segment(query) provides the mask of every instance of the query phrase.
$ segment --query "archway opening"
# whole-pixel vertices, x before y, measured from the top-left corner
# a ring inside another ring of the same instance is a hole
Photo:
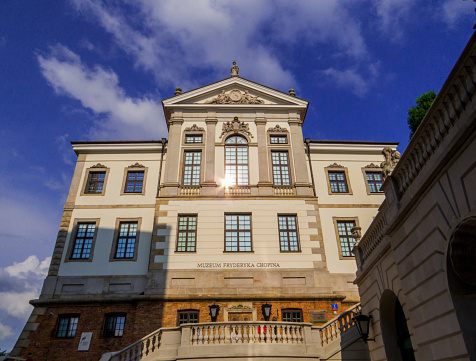
[[[409,332],[405,315],[402,307],[396,295],[391,290],[385,290],[381,297],[380,306],[380,321],[384,345],[387,358],[390,361],[415,361],[414,353],[411,341],[411,337]]]

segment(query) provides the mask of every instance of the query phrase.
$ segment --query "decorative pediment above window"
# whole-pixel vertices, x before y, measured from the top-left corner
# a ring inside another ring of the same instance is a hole
[[[145,168],[145,166],[136,162],[136,163],[129,166],[128,168]]]
[[[285,128],[281,127],[278,125],[274,126],[276,127],[272,127],[267,130],[268,132],[279,133],[286,133],[289,131]]]
[[[345,168],[345,167],[339,164],[335,163],[331,164],[327,167],[330,168]]]
[[[222,127],[222,132],[220,136],[221,137],[229,133],[240,133],[248,135],[250,138],[254,138],[250,131],[249,128],[249,124],[245,124],[244,122],[239,122],[238,117],[234,117],[234,119],[235,120],[224,123]]]
[[[227,93],[223,90],[218,96],[207,101],[206,100],[206,104],[264,104],[264,101],[258,98],[258,96],[251,96],[247,90],[243,92],[239,90],[235,89]]]
[[[376,168],[380,169],[381,168],[380,166],[373,163],[370,164],[365,166],[365,168],[372,168],[376,169]]]
[[[99,163],[97,163],[97,164],[90,167],[91,168],[107,168],[106,166]]]
[[[185,131],[204,131],[204,128],[203,127],[199,127],[195,124],[194,124],[190,127],[185,128]]]

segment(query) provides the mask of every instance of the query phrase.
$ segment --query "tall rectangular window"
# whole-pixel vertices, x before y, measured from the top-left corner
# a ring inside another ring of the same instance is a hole
[[[290,176],[289,169],[288,152],[272,152],[272,159],[273,177],[274,185],[290,185]]]
[[[79,319],[79,315],[61,315],[59,318],[56,334],[57,339],[58,338],[70,338],[74,337]]]
[[[231,185],[249,185],[248,164],[248,153],[247,140],[240,136],[232,136],[225,141],[225,176]]]
[[[107,314],[105,321],[103,335],[105,337],[122,337],[123,335],[125,324],[126,314],[122,313],[117,313],[113,314]]]
[[[177,321],[178,325],[184,324],[187,323],[198,323],[199,317],[199,311],[197,310],[179,310],[178,313]]]
[[[187,151],[184,155],[184,168],[183,185],[200,185],[200,170],[201,156],[201,152],[195,151]]]
[[[124,192],[127,193],[142,193],[144,177],[144,171],[128,171],[127,173],[126,186]]]
[[[300,251],[299,239],[298,236],[296,215],[278,215],[279,236],[280,242],[280,248],[281,252],[295,252]]]
[[[225,252],[247,252],[252,251],[251,222],[251,215],[247,214],[226,214],[225,217]]]
[[[115,256],[116,259],[125,259],[134,258],[135,247],[137,239],[137,232],[138,222],[120,222],[119,237],[118,235],[117,246]]]
[[[90,172],[89,172],[85,193],[90,194],[98,193],[102,193],[103,191],[106,174],[106,172],[104,171],[95,172],[97,171],[92,171]]]
[[[176,252],[196,252],[196,244],[197,222],[197,215],[183,215],[178,217],[178,226],[177,245]]]
[[[78,223],[76,235],[74,242],[73,250],[71,255],[71,259],[89,259],[92,245],[96,228],[96,223]]]
[[[347,184],[347,182],[344,171],[329,171],[328,174],[330,184],[331,192],[334,193],[347,193],[349,192]]]
[[[353,257],[352,250],[355,244],[355,238],[353,238],[351,230],[355,225],[355,221],[337,221],[337,232],[338,230],[339,241],[342,257]]]
[[[366,177],[369,190],[370,193],[380,193],[384,192],[381,189],[383,182],[382,176],[381,172],[366,172]]]

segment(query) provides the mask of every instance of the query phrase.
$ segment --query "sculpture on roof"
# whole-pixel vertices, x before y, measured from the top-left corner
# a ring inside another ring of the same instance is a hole
[[[236,61],[233,61],[233,65],[230,70],[229,72],[230,72],[232,77],[237,76],[239,76],[239,68],[236,64]]]
[[[251,95],[248,91],[242,92],[240,90],[234,89],[227,94],[224,89],[218,96],[205,102],[207,104],[264,104],[264,101],[260,99],[256,96]]]
[[[399,152],[395,150],[393,150],[389,147],[385,147],[382,151],[382,153],[384,156],[386,160],[379,165],[382,169],[382,174],[384,179],[390,174],[398,162],[401,156]]]

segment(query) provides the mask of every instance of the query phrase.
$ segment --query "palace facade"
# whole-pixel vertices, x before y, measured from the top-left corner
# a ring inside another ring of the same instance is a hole
[[[184,93],[178,88],[173,97],[162,101],[169,134],[168,139],[145,141],[72,142],[77,161],[54,250],[52,262],[39,299],[31,301],[35,308],[14,349],[14,354],[25,356],[30,353],[34,360],[99,360],[102,354],[122,349],[158,329],[183,330],[186,324],[251,324],[247,336],[266,342],[303,337],[303,324],[313,332],[359,302],[358,288],[354,285],[356,266],[353,253],[355,230],[368,228],[384,198],[381,188],[383,177],[398,161],[397,143],[342,141],[324,141],[303,139],[302,129],[309,102],[296,96],[294,90],[284,93],[240,77],[235,64],[230,78]],[[211,333],[202,329],[189,331],[190,343],[209,340]],[[281,331],[274,326],[256,325],[265,321],[280,323]],[[284,333],[286,322],[297,327]],[[220,340],[224,342],[229,329],[225,329]],[[171,350],[167,359],[178,359]]]

